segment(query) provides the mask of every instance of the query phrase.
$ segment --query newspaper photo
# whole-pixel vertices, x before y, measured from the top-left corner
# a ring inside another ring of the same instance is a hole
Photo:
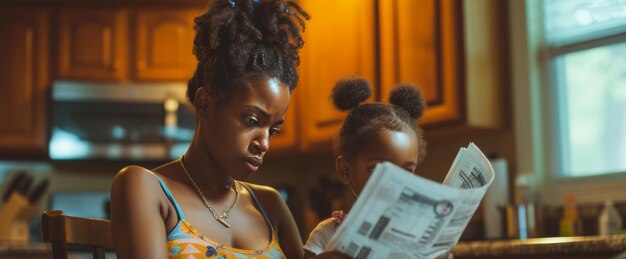
[[[408,258],[434,258],[451,250],[456,244],[494,178],[494,171],[489,161],[475,144],[470,143],[467,148],[460,149],[443,183],[438,183],[419,176],[387,162],[378,165],[347,216],[330,240],[326,248],[327,251],[339,251],[357,259],[376,258],[401,259]]]

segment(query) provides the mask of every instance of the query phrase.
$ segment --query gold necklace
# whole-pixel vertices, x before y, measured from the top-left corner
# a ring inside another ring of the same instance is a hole
[[[187,177],[190,181],[206,207],[208,208],[214,218],[223,225],[228,228],[232,226],[225,221],[230,217],[230,212],[234,207],[237,203],[240,195],[237,186],[237,181],[233,180],[232,188],[234,188],[235,194],[235,199],[229,208],[222,211],[221,215],[218,216],[214,211],[207,199],[206,199],[198,185],[195,182],[190,175],[183,161],[182,155],[178,160],[181,166]]]

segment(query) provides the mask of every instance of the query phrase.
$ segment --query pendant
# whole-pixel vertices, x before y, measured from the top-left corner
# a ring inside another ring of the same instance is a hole
[[[228,211],[223,211],[221,216],[218,218],[224,219],[228,219],[230,216],[230,212]]]
[[[219,217],[215,219],[227,228],[231,228],[231,225],[226,222],[225,220],[220,217]]]

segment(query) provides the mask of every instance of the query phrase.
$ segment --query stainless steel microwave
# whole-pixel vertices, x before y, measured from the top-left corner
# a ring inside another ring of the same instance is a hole
[[[49,146],[49,157],[54,160],[119,160],[142,161],[160,161],[177,158],[185,152],[193,136],[195,128],[195,117],[193,109],[186,100],[186,83],[167,83],[115,84],[69,81],[56,81],[52,88],[52,122]]]

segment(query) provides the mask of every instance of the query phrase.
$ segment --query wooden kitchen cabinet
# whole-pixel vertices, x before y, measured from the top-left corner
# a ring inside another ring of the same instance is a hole
[[[127,30],[128,22],[128,12],[122,9],[92,8],[74,8],[61,10],[59,16],[59,42],[58,73],[61,78],[68,79],[100,80],[119,81],[127,79],[128,51],[128,34]]]
[[[376,48],[374,14],[376,1],[370,0],[303,0],[299,2],[304,9],[312,15],[312,19],[307,23],[304,35],[305,44],[300,54],[301,62],[299,72],[300,79],[299,84],[294,93],[296,97],[293,104],[298,109],[299,145],[300,150],[309,150],[321,145],[328,151],[330,140],[337,135],[346,113],[335,110],[329,97],[332,88],[337,79],[356,75],[364,77],[375,83],[375,60]]]
[[[0,11],[0,34],[3,38],[0,42],[0,76],[0,121],[0,153],[12,156],[27,153],[45,153],[47,142],[47,98],[49,93],[48,60],[48,13],[43,10],[32,8],[27,9],[9,8],[2,7]]]
[[[381,99],[387,101],[391,90],[396,84],[406,82],[415,83],[421,87],[428,106],[421,121],[424,124],[433,124],[460,120],[462,116],[461,103],[463,87],[462,74],[463,54],[462,50],[463,44],[460,1],[454,0],[393,0],[393,1],[379,1],[380,9],[381,79]]]
[[[300,83],[295,93],[297,97],[294,104],[298,110],[298,145],[301,150],[314,150],[320,145],[327,150],[332,139],[337,135],[346,113],[334,110],[329,97],[333,85],[337,79],[348,76],[358,75],[369,79],[373,87],[373,100],[388,102],[389,93],[396,84],[406,82],[415,83],[421,87],[428,106],[423,117],[419,122],[423,127],[438,129],[429,131],[429,135],[463,134],[476,129],[497,129],[503,127],[503,91],[505,83],[506,69],[504,45],[506,36],[501,13],[505,12],[504,3],[490,4],[484,1],[470,4],[460,0],[440,0],[340,1],[302,0],[298,2],[313,16],[304,35],[305,45],[301,53]]]
[[[193,75],[197,62],[192,52],[195,33],[193,29],[194,19],[201,11],[193,8],[147,9],[132,9],[128,8],[110,9],[73,8],[61,10],[59,16],[59,78],[66,79],[110,81],[187,81]]]
[[[136,54],[134,62],[135,78],[139,80],[179,80],[186,81],[190,79],[195,70],[197,62],[195,57],[192,52],[193,44],[195,33],[193,29],[194,23],[194,18],[201,13],[201,10],[151,9],[141,9],[137,11],[136,28],[136,37],[135,46]]]
[[[387,102],[390,91],[396,84],[406,82],[415,83],[421,87],[428,106],[423,117],[419,122],[423,127],[440,126],[439,129],[463,129],[455,133],[466,132],[466,129],[496,129],[503,126],[502,108],[503,90],[505,83],[506,66],[503,57],[506,34],[501,14],[506,10],[503,3],[490,4],[484,1],[474,2],[455,0],[392,0],[390,1],[379,1],[380,57],[381,100]]]

